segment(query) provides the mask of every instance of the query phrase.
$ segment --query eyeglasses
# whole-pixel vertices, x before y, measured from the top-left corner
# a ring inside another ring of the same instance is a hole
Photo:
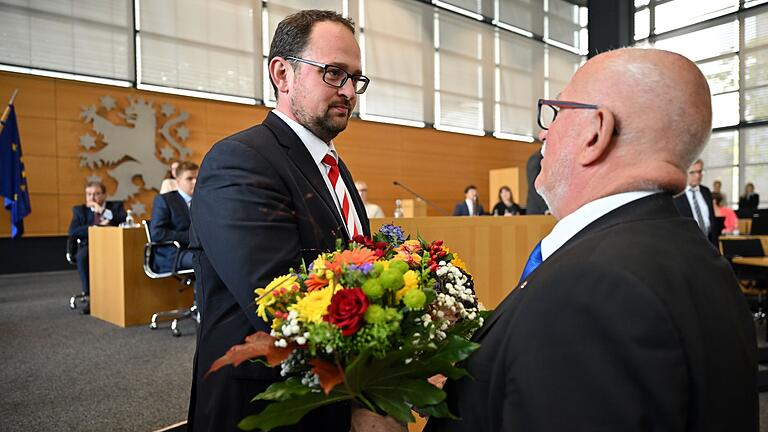
[[[339,67],[291,56],[289,56],[284,59],[291,61],[296,61],[300,62],[324,69],[323,78],[324,82],[334,87],[341,88],[351,79],[356,93],[361,94],[365,92],[370,81],[370,79],[363,75],[353,75],[348,73]]]
[[[599,109],[597,105],[566,101],[554,100],[538,99],[538,126],[542,129],[547,131],[556,118],[561,108],[576,109]],[[541,107],[547,107],[544,109]]]

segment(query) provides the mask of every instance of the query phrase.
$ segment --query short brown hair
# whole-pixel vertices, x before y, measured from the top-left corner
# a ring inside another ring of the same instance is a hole
[[[300,57],[302,52],[306,49],[312,29],[316,23],[328,21],[338,23],[343,25],[351,31],[354,36],[355,30],[355,25],[353,20],[344,17],[335,11],[325,10],[302,10],[287,17],[280,22],[276,28],[270,48],[268,59],[268,64],[274,57]],[[270,74],[270,78],[276,97],[278,96],[277,88]]]
[[[85,189],[87,189],[91,187],[99,187],[104,195],[105,193],[106,195],[106,187],[102,182],[98,181],[88,181],[87,183],[86,181]]]
[[[183,161],[178,163],[178,165],[175,171],[175,175],[177,178],[181,176],[183,172],[190,171],[196,171],[200,168],[199,167],[196,163],[187,161]]]

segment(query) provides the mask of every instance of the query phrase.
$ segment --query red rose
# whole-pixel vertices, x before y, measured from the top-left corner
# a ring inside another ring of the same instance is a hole
[[[342,289],[335,293],[331,300],[325,320],[335,325],[342,330],[342,336],[348,336],[357,332],[364,322],[363,316],[368,307],[368,302],[366,296],[360,288],[352,288],[350,289]]]

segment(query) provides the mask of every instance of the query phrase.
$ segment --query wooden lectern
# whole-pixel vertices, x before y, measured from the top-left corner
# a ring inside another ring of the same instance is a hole
[[[401,199],[401,207],[403,211],[403,217],[407,218],[420,217],[427,217],[427,207],[425,202],[421,199]]]
[[[179,293],[181,285],[175,278],[151,279],[143,272],[143,250],[147,240],[143,228],[90,227],[88,233],[89,238],[90,294],[91,315],[122,327],[149,323],[153,313],[192,306],[193,300],[193,291],[190,287]]]

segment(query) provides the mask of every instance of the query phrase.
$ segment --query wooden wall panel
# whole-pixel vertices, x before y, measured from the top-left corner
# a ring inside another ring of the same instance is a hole
[[[42,194],[58,194],[57,167],[57,158],[53,155],[51,156],[24,156],[24,163],[27,176],[30,193]]]
[[[30,199],[32,212],[24,221],[25,235],[53,236],[60,234],[59,228],[58,205],[58,194],[46,194],[30,193]],[[6,216],[6,219],[10,218]]]
[[[30,185],[54,195],[34,195],[32,205],[36,221],[26,228],[27,235],[43,235],[52,231],[65,235],[71,216],[71,206],[84,201],[83,186],[88,176],[94,174],[100,176],[111,193],[115,190],[115,182],[105,173],[110,167],[91,169],[80,166],[78,155],[86,150],[80,146],[80,137],[87,133],[95,135],[79,116],[83,106],[99,105],[99,97],[110,95],[123,107],[129,97],[142,97],[159,107],[164,103],[171,103],[177,111],[187,111],[190,116],[185,123],[191,132],[187,144],[193,151],[191,159],[199,164],[210,147],[220,139],[261,122],[271,109],[263,106],[249,106],[115,87],[0,72],[0,97],[16,88],[21,90],[16,103],[25,154],[32,162]],[[434,130],[352,120],[347,130],[334,141],[355,178],[368,182],[370,199],[381,206],[387,215],[392,215],[396,198],[412,198],[408,193],[392,184],[393,179],[404,183],[450,212],[455,204],[463,199],[463,188],[470,183],[479,187],[481,202],[486,203],[496,192],[487,190],[489,170],[513,166],[524,168],[527,158],[538,146],[531,144],[443,132]],[[154,191],[142,191],[125,204],[143,203],[147,209],[142,218],[149,218]],[[0,236],[8,236],[8,225],[0,211]],[[105,115],[113,122],[122,123],[115,109]],[[52,217],[55,223],[42,223],[46,216]],[[440,213],[430,208],[427,214],[434,216]],[[135,178],[134,182],[140,185],[142,180]]]
[[[0,97],[3,107],[10,98],[14,90],[18,89],[19,93],[15,102],[16,111],[18,116],[33,116],[39,118],[45,118],[52,119],[56,118],[55,105],[54,79],[43,79],[36,77],[18,74],[2,73],[0,76]]]
[[[22,144],[23,154],[25,158],[29,156],[54,156],[57,154],[56,123],[53,119],[26,116],[18,119],[19,123],[23,123],[26,127],[19,130]]]

